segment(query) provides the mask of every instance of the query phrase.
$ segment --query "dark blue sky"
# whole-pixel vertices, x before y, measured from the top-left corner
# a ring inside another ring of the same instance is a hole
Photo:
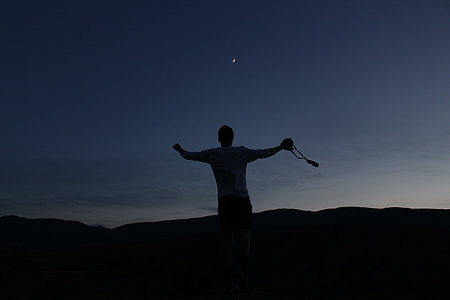
[[[28,217],[58,217],[114,226],[129,222],[191,217],[212,214],[216,205],[215,186],[209,166],[183,160],[170,148],[177,141],[190,151],[217,146],[217,130],[223,123],[232,126],[236,133],[235,144],[255,148],[275,147],[284,137],[291,137],[306,155],[322,164],[317,170],[285,152],[267,160],[257,161],[248,167],[248,180],[255,211],[284,207],[315,210],[348,205],[378,207],[394,206],[450,208],[450,122],[448,116],[450,109],[450,5],[448,1],[331,1],[75,1],[11,1],[1,6],[0,132],[0,215],[15,214]]]

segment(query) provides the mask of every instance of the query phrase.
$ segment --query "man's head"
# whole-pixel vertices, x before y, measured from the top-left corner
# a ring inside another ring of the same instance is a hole
[[[231,127],[227,126],[228,125],[224,125],[219,129],[218,134],[218,139],[222,146],[231,146],[234,138],[234,133]]]

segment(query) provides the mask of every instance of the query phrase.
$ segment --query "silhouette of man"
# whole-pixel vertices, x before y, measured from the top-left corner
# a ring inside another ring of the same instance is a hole
[[[232,263],[231,254],[233,239],[233,231],[237,230],[240,243],[240,269],[237,275],[237,282],[241,290],[245,292],[249,292],[247,277],[248,262],[250,251],[250,232],[252,225],[251,215],[252,213],[252,207],[246,184],[246,170],[247,164],[261,158],[267,158],[277,153],[281,150],[292,150],[293,141],[289,138],[284,139],[280,145],[272,148],[255,150],[244,147],[233,147],[234,132],[231,127],[224,125],[218,130],[218,137],[221,147],[206,150],[199,152],[190,152],[185,150],[177,143],[173,147],[184,159],[203,162],[210,164],[216,181],[218,193],[218,215],[222,233],[223,269],[225,283],[229,292],[232,292],[237,288],[233,282],[231,269]]]

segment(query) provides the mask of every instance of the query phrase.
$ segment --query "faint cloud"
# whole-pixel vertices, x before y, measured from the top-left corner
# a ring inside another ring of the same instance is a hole
[[[217,206],[208,206],[210,207],[206,206],[208,207],[199,207],[198,209],[202,211],[214,212],[212,213],[217,214]]]
[[[15,201],[11,198],[0,198],[0,210],[2,211],[6,211],[14,208]]]

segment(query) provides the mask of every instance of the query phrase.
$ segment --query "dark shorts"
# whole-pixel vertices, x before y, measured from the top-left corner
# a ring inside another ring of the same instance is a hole
[[[218,210],[219,220],[222,232],[229,232],[235,229],[250,229],[252,226],[252,206],[249,197],[224,196],[218,197]]]

